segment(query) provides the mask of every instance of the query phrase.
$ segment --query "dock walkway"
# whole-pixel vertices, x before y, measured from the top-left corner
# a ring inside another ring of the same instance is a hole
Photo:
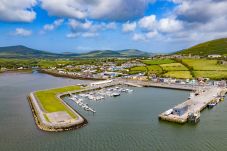
[[[195,96],[191,99],[189,99],[182,103],[175,106],[174,108],[182,108],[186,106],[188,107],[186,111],[181,115],[167,113],[172,109],[170,109],[160,114],[159,117],[160,119],[172,122],[181,123],[185,123],[188,121],[188,117],[189,113],[193,113],[200,112],[212,101],[218,96],[222,94],[227,91],[225,90],[227,89],[218,87],[214,87],[212,88],[206,88],[202,93],[197,96]]]

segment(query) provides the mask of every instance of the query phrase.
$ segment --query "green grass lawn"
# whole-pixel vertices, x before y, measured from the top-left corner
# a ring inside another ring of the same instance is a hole
[[[192,77],[192,76],[189,71],[170,71],[166,73],[162,76],[167,77],[173,78],[186,79],[191,79]]]
[[[147,66],[148,71],[150,74],[154,73],[158,74],[162,73],[162,68],[158,65],[150,65],[152,66]]]
[[[193,68],[193,70],[202,70],[200,71],[206,70],[204,71],[208,70],[212,70],[215,71],[226,70],[227,72],[227,65],[219,65],[217,60],[200,59],[183,59],[182,61],[189,66]]]
[[[143,73],[141,72],[146,73],[152,73],[150,74],[154,73],[158,74],[162,73],[162,68],[158,65],[149,65],[151,66],[146,66],[134,67],[130,68],[130,69],[129,73],[132,74]]]
[[[206,78],[215,79],[213,80],[227,79],[227,71],[217,71],[219,72],[215,71],[194,71],[195,77],[197,78],[201,77]]]
[[[189,69],[180,63],[171,63],[169,64],[163,64],[159,66],[161,66],[163,70],[168,71],[186,71]]]
[[[174,63],[175,61],[171,59],[155,59],[153,60],[141,60],[144,64],[151,65],[156,65],[165,64]]]
[[[69,86],[65,87],[59,88],[47,90],[43,90],[35,92],[35,96],[39,99],[40,103],[45,111],[51,113],[51,112],[66,111],[71,117],[76,118],[78,118],[66,107],[56,96],[57,94],[70,91],[80,90],[82,88],[79,86]]]
[[[147,68],[144,66],[140,66],[138,67],[134,67],[130,68],[129,74],[135,74],[143,72],[147,72]]]

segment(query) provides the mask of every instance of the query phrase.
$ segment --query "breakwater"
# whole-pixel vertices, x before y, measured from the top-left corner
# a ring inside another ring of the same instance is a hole
[[[67,119],[69,118],[60,120],[62,121],[57,121],[58,116],[62,116],[62,115],[58,113],[60,115],[55,115],[55,117],[56,121],[51,121],[46,119],[48,118],[46,117],[48,113],[43,109],[38,99],[34,94],[34,92],[33,92],[28,96],[28,100],[34,117],[35,121],[37,125],[41,130],[48,131],[53,131],[57,132],[60,131],[64,131],[79,128],[87,124],[87,120],[74,110],[59,97],[58,96],[59,101],[65,105],[76,117],[76,119],[71,119],[73,118]]]

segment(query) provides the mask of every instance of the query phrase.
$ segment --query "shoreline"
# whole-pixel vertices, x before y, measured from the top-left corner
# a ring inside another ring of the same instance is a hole
[[[103,80],[107,80],[105,79],[99,78],[95,78],[83,77],[72,75],[67,74],[63,74],[56,72],[48,71],[44,69],[40,69],[39,71],[38,69],[38,72],[47,74],[57,77],[69,78],[73,79],[86,80],[92,80],[96,81]]]
[[[17,70],[12,70],[0,71],[0,74],[7,73],[30,73],[34,70],[30,69],[25,69],[21,70],[15,69]]]

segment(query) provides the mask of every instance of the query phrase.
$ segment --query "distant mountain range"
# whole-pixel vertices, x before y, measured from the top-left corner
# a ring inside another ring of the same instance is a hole
[[[57,53],[52,53],[47,51],[37,50],[30,48],[29,48],[25,46],[19,45],[17,46],[12,46],[4,47],[0,47],[0,58],[89,58],[108,57],[148,57],[153,55],[154,54],[150,53],[134,49],[129,49],[116,51],[110,50],[99,50],[93,51],[86,53],[61,53],[63,54]]]
[[[227,54],[227,38],[221,38],[223,39],[218,39],[209,41],[202,43],[199,44],[187,49],[181,50],[183,51],[176,52],[176,54],[182,54],[189,55],[187,54],[196,55],[205,56],[213,54],[221,54],[219,55]]]

